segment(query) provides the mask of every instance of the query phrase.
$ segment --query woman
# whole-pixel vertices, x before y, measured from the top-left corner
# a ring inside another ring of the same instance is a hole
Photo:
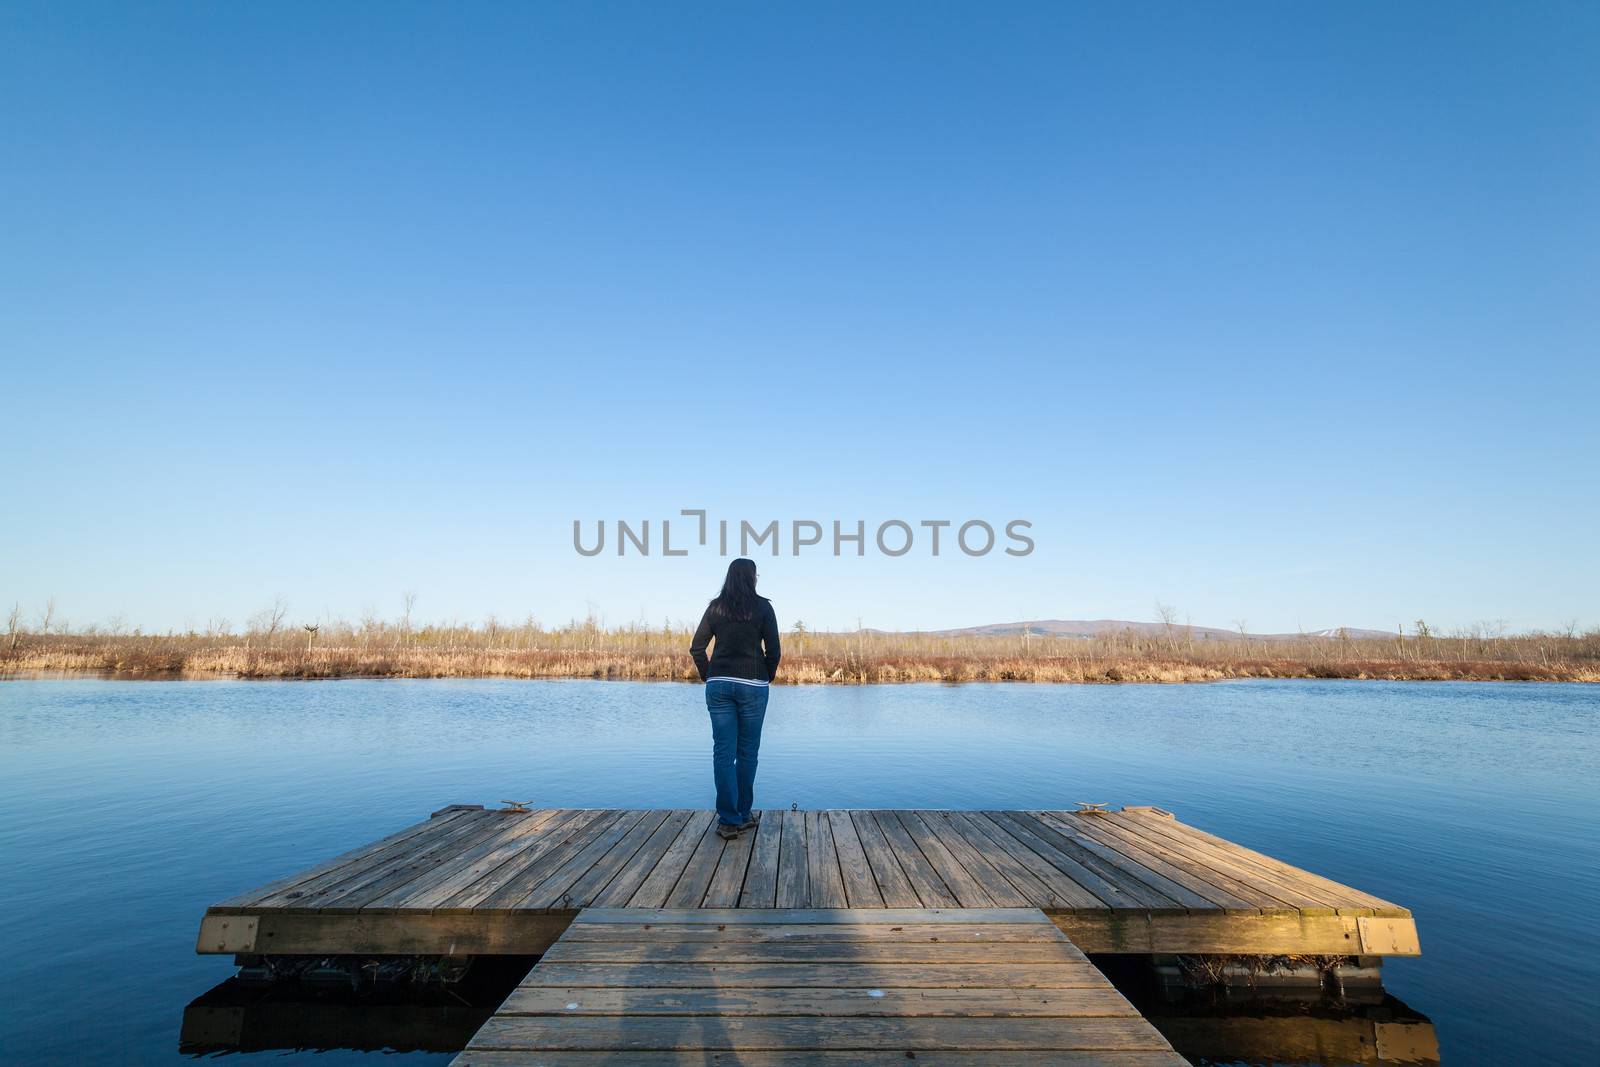
[[[754,561],[741,557],[730,564],[720,594],[709,603],[689,648],[705,690],[713,737],[713,768],[719,836],[728,840],[757,825],[752,812],[753,788],[769,683],[774,679],[781,655],[777,623],[771,602],[756,593],[757,570]],[[709,661],[705,649],[715,642]]]

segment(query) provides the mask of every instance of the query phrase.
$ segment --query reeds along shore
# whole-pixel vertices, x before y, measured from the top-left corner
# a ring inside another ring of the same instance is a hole
[[[1176,683],[1241,678],[1332,678],[1410,680],[1498,680],[1600,682],[1600,631],[1580,634],[1409,636],[1375,640],[1332,637],[1204,639],[1177,626],[1157,637],[1131,631],[1087,639],[1043,636],[949,636],[868,632],[786,634],[779,682],[793,684],[1010,681],[1056,683]],[[250,679],[394,677],[399,678],[487,677],[697,681],[687,650],[691,633],[672,626],[607,628],[589,622],[550,630],[531,624],[508,628],[492,623],[480,626],[326,625],[245,633],[139,635],[15,633],[0,639],[0,677],[64,673],[143,678],[224,677]]]

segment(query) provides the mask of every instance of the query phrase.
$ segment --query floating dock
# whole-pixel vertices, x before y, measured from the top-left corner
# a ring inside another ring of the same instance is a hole
[[[726,843],[715,834],[714,816],[707,811],[590,809],[492,810],[456,805],[393,835],[213,906],[202,919],[198,952],[255,955],[326,954],[533,955],[550,949],[582,908],[675,909],[1038,909],[1085,953],[1404,956],[1420,953],[1414,920],[1405,908],[1201,831],[1154,807],[1107,812],[892,810],[764,811],[759,828]]]
[[[816,1063],[1044,1064],[1173,1067],[1184,1062],[1084,954],[1365,957],[1419,954],[1415,924],[1405,908],[1193,828],[1155,807],[1107,811],[773,810],[762,812],[758,828],[726,842],[716,834],[713,813],[687,810],[485,808],[456,804],[405,830],[210,907],[202,919],[197,951],[242,956],[541,956],[540,960],[456,1059],[456,1067],[709,1064],[785,1067]]]

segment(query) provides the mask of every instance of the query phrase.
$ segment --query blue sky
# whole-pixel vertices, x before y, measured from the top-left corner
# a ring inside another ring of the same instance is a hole
[[[580,558],[571,547],[571,520],[655,520],[697,507],[734,520],[1030,519],[1031,556],[762,557],[762,581],[786,623],[919,629],[1043,617],[1153,617],[1158,599],[1198,622],[1266,630],[1501,620],[1513,628],[1599,623],[1596,387],[1600,385],[1600,8],[1587,4],[708,4],[7,4],[0,12],[0,357],[9,460],[0,531],[0,597],[34,613],[51,596],[74,625],[122,617],[155,628],[243,619],[281,593],[296,618],[397,612],[405,588],[427,618],[694,619],[724,567],[715,555]]]

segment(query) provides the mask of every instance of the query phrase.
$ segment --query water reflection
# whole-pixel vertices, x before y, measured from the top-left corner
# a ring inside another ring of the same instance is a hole
[[[1325,1067],[1439,1065],[1440,1049],[1432,1021],[1383,989],[1378,982],[1349,983],[1338,996],[1315,986],[1293,987],[1178,989],[1158,976],[1145,960],[1132,957],[1095,957],[1095,962],[1183,1057],[1198,1067],[1246,1064],[1267,1067]]]
[[[460,982],[447,985],[378,984],[354,988],[347,982],[288,981],[265,983],[229,978],[190,1002],[183,1012],[179,1052],[190,1057],[243,1052],[294,1051],[425,1052],[452,1054],[460,1051],[533,965],[533,957],[479,958]]]
[[[1325,1001],[1313,1002],[1274,995],[1243,1001],[1209,1002],[1204,998],[1164,1006],[1145,1012],[1151,1023],[1196,1067],[1213,1064],[1376,1065],[1438,1064],[1441,1058],[1433,1023],[1391,995],[1375,1005]]]
[[[448,986],[389,985],[353,990],[350,986],[300,981],[265,984],[229,979],[192,1001],[184,1011],[179,1052],[191,1056],[273,1051],[457,1053],[489,1018],[534,962],[530,957],[478,960],[462,982]],[[1096,958],[1121,989],[1183,1056],[1198,1067],[1240,1064],[1307,1067],[1437,1065],[1441,1059],[1432,1022],[1380,988],[1356,989],[1337,999],[1316,990],[1275,990],[1269,995],[1244,995],[1237,991],[1165,992],[1137,962]]]

